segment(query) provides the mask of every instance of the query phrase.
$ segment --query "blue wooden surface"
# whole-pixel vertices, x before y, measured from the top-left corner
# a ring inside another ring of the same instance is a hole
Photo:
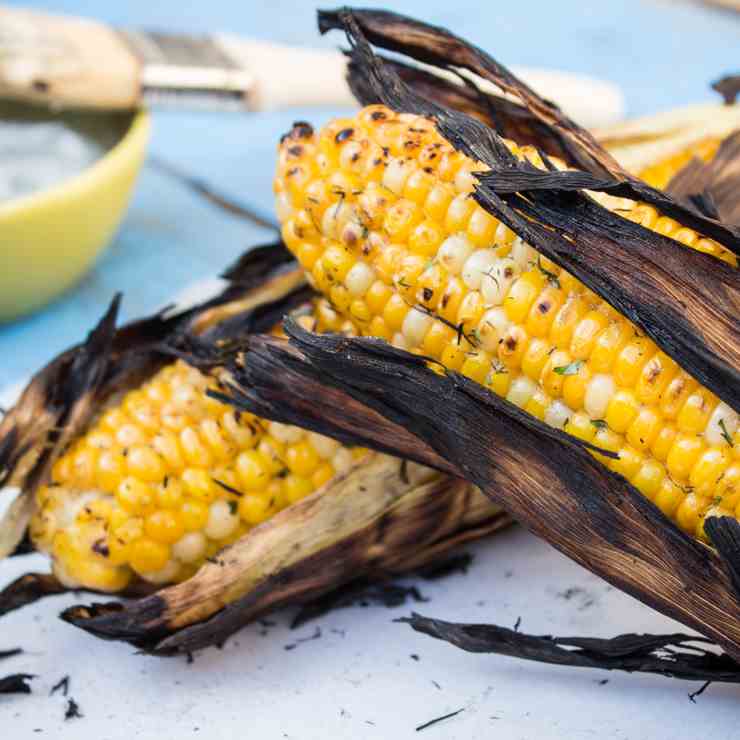
[[[548,66],[599,76],[619,84],[625,92],[629,114],[643,114],[712,97],[707,82],[734,68],[740,43],[740,17],[679,2],[623,0],[585,3],[572,0],[500,2],[489,0],[397,0],[393,8],[447,26],[494,53],[503,63]],[[148,166],[143,173],[129,212],[117,237],[92,271],[74,290],[34,316],[0,327],[0,386],[22,377],[83,336],[117,290],[124,291],[123,318],[131,318],[156,309],[189,282],[215,274],[249,245],[270,238],[270,233],[220,212]],[[181,165],[265,209],[271,209],[271,181],[276,140],[295,118],[324,121],[333,111],[299,110],[261,115],[156,113],[151,151]],[[195,32],[222,30],[299,45],[339,45],[339,35],[320,40],[315,30],[314,3],[297,0],[217,0],[189,3],[171,0],[113,2],[105,0],[92,4],[78,0],[28,3],[49,11],[83,14],[92,12],[109,23]],[[390,5],[364,0],[363,5]]]

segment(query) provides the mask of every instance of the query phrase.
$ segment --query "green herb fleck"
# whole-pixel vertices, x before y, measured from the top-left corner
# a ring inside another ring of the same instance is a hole
[[[554,367],[553,369],[556,374],[564,376],[576,375],[584,364],[584,360],[579,360],[572,362],[567,365]]]
[[[541,258],[539,255],[537,261],[537,266],[541,273],[545,275],[549,283],[553,286],[559,289],[562,288],[558,278],[556,274],[548,270],[542,266],[541,262]]]
[[[728,445],[733,446],[733,440],[726,427],[724,419],[720,419],[719,424],[722,434],[722,436],[728,444]]]
[[[607,429],[608,425],[606,421],[602,419],[598,419],[596,420],[591,420],[591,424],[595,426],[598,429]]]

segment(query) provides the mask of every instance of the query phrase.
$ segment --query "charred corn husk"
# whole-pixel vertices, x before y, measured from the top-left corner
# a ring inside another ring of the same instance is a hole
[[[163,368],[141,386],[106,408],[89,430],[54,464],[50,482],[37,490],[37,509],[30,530],[35,547],[52,555],[55,575],[68,587],[83,586],[103,591],[120,591],[136,576],[156,585],[182,580],[192,575],[207,558],[277,512],[314,492],[338,474],[347,471],[362,450],[346,448],[326,437],[240,413],[205,394],[216,384],[200,371],[179,361]],[[299,320],[320,331],[347,329],[325,301],[317,300],[314,311]]]
[[[476,169],[485,169],[454,149],[436,131],[431,120],[370,105],[353,118],[335,120],[316,134],[305,124],[298,125],[281,141],[275,188],[284,241],[305,268],[312,283],[340,314],[351,318],[365,335],[383,338],[397,346],[436,359],[448,369],[460,371],[549,424],[619,455],[605,464],[620,473],[686,531],[701,537],[707,513],[740,516],[740,438],[737,413],[698,383],[615,310],[562,269],[540,255],[470,198]],[[636,203],[624,216],[692,247],[735,265],[735,257],[718,244],[645,206]],[[507,142],[512,152],[541,166],[536,150]],[[657,181],[666,177],[665,162],[648,175]],[[711,147],[696,153],[711,156]]]

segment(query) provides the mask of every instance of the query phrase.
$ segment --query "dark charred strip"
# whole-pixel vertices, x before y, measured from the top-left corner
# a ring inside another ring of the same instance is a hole
[[[15,610],[32,604],[47,597],[65,594],[74,591],[61,584],[54,575],[43,573],[28,573],[19,577],[0,591],[0,617]],[[120,594],[133,598],[139,598],[152,592],[155,587],[142,581],[136,581]]]
[[[454,112],[411,92],[391,69],[384,66],[371,50],[368,43],[404,54],[416,60],[445,69],[456,67],[468,70],[488,80],[515,97],[539,120],[554,131],[553,135],[568,143],[569,159],[599,178],[607,178],[611,183],[608,192],[652,204],[664,213],[718,241],[736,254],[740,254],[740,227],[736,228],[706,216],[699,211],[675,200],[665,193],[649,186],[626,171],[595,139],[591,134],[566,116],[555,104],[542,98],[489,55],[446,30],[392,12],[345,8],[334,11],[318,11],[319,30],[324,33],[332,29],[345,30],[352,47],[352,54],[358,73],[364,73],[377,98],[394,109],[439,117],[441,122],[446,116],[458,124]]]
[[[264,277],[283,265],[294,262],[294,257],[280,240],[267,244],[253,247],[245,252],[221,274],[222,278],[237,286],[248,289],[254,288]]]
[[[379,47],[403,54],[417,61],[445,69],[456,67],[468,70],[495,84],[503,91],[516,97],[534,116],[556,132],[570,152],[570,157],[584,169],[603,173],[621,170],[615,160],[598,145],[591,135],[565,116],[555,104],[542,98],[489,55],[443,28],[423,23],[393,12],[345,8],[333,11],[319,11],[318,22],[321,34],[333,29],[343,30],[348,33],[352,44],[362,37]]]
[[[31,694],[31,688],[28,682],[36,677],[31,674],[14,674],[4,677],[0,677],[0,695],[6,694]]]
[[[728,655],[704,648],[708,641],[686,634],[651,635],[625,634],[610,638],[595,638],[538,636],[526,634],[496,625],[455,623],[427,617],[415,613],[410,617],[396,620],[410,625],[414,630],[449,643],[468,652],[497,654],[556,665],[655,674],[684,680],[740,683],[740,665]]]
[[[722,96],[726,105],[731,105],[735,103],[740,92],[740,74],[725,76],[712,83],[711,87]]]
[[[292,348],[273,339],[250,343],[243,373],[233,376],[243,392],[235,393],[234,404],[278,420],[300,413],[303,425],[342,439],[385,449],[397,445],[397,453],[467,478],[527,527],[580,564],[649,605],[717,641],[732,657],[740,657],[740,596],[718,555],[681,531],[631,485],[596,461],[573,439],[529,417],[483,387],[453,372],[442,377],[427,368],[423,359],[367,340],[312,335],[289,323]],[[306,396],[321,408],[321,418],[306,412]]]
[[[740,523],[735,519],[727,516],[719,517],[713,516],[706,519],[705,526],[706,532],[712,543],[717,549],[737,592],[740,593]]]

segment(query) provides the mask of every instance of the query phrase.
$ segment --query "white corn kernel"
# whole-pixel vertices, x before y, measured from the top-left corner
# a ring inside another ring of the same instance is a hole
[[[407,313],[402,325],[402,333],[409,347],[417,347],[421,345],[432,322],[432,316],[415,308],[411,308]]]
[[[483,349],[492,354],[497,352],[499,342],[503,336],[510,327],[511,323],[507,317],[504,309],[500,306],[489,310],[482,316],[477,328],[477,334]]]
[[[454,183],[455,188],[458,193],[469,193],[473,191],[473,188],[476,181],[469,167],[462,166],[455,176]]]
[[[306,432],[298,427],[272,421],[269,425],[268,430],[270,435],[274,437],[276,440],[285,444],[292,444],[301,440]]]
[[[467,287],[474,291],[480,288],[484,275],[492,269],[498,260],[494,249],[480,249],[472,253],[465,262],[462,271],[462,278]]]
[[[219,500],[211,504],[209,511],[209,518],[203,533],[212,540],[221,540],[232,534],[238,525],[239,519],[236,508],[235,503],[223,500]]]
[[[354,459],[351,452],[347,448],[341,447],[335,452],[332,458],[332,464],[337,475],[345,472],[351,468],[354,462]]]
[[[308,432],[308,437],[309,441],[316,452],[322,459],[328,459],[332,457],[339,447],[340,443],[329,437],[312,432]]]
[[[413,164],[398,158],[392,158],[387,167],[385,168],[382,179],[382,185],[397,195],[401,195],[403,191],[406,181],[414,168]]]
[[[507,400],[519,407],[524,407],[534,394],[537,389],[537,385],[531,379],[523,375],[512,381],[506,397]]]
[[[188,532],[172,546],[172,553],[175,558],[184,563],[190,563],[195,562],[201,559],[205,553],[207,545],[206,537],[200,532]]]
[[[351,267],[345,278],[344,283],[349,293],[354,296],[359,297],[363,296],[375,280],[375,273],[372,267],[363,261],[359,261]]]
[[[455,275],[460,273],[466,261],[473,251],[473,246],[464,234],[457,234],[449,237],[443,241],[439,248],[437,256],[438,261],[450,274]]]
[[[737,412],[736,412],[724,402],[720,402],[715,409],[710,417],[705,430],[704,435],[706,442],[710,445],[717,445],[728,444],[727,436],[732,440],[738,428],[739,417]]]
[[[551,426],[562,430],[569,419],[573,415],[573,411],[565,404],[559,400],[555,400],[545,409],[544,421]]]
[[[516,264],[513,259],[507,257],[502,259],[497,260],[482,278],[481,285],[481,292],[487,305],[500,306],[508,293],[512,283],[519,273]]]
[[[584,409],[592,419],[599,419],[603,418],[606,412],[608,405],[616,390],[616,385],[614,380],[610,375],[602,374],[597,374],[592,377],[588,383],[584,400]]]
[[[532,265],[536,263],[537,259],[537,253],[534,249],[521,239],[518,235],[513,241],[510,256],[516,264],[520,271],[525,271],[531,269]]]

